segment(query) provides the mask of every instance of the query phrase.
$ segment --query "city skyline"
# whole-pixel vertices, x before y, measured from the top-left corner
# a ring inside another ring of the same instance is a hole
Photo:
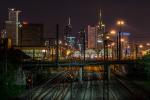
[[[2,0],[0,8],[0,87],[0,96],[2,100],[138,100],[150,100],[150,30],[149,26],[150,20],[150,1],[146,0],[42,0],[12,0],[14,1],[6,0]]]
[[[117,19],[121,19],[125,20],[126,24],[123,28],[123,31],[126,31],[131,33],[131,39],[138,40],[136,41],[141,42],[145,41],[148,42],[150,36],[149,33],[149,27],[148,27],[150,20],[147,19],[150,17],[150,14],[147,12],[150,10],[149,6],[150,2],[138,0],[138,1],[133,0],[131,1],[128,0],[124,1],[118,1],[120,0],[112,1],[97,0],[91,1],[78,1],[80,0],[72,1],[67,0],[63,1],[57,1],[59,0],[51,1],[37,1],[33,0],[29,2],[24,0],[22,1],[15,0],[12,2],[6,0],[2,2],[1,11],[0,21],[1,23],[1,28],[5,26],[3,24],[8,17],[7,12],[8,14],[8,8],[15,8],[22,11],[21,14],[21,20],[27,21],[33,23],[43,23],[45,28],[45,37],[47,36],[51,36],[52,33],[55,33],[55,27],[57,23],[60,24],[61,29],[60,32],[62,35],[64,28],[64,27],[68,22],[68,17],[71,17],[71,23],[73,27],[72,29],[74,34],[78,34],[76,33],[83,27],[87,28],[88,25],[95,25],[98,23],[99,11],[101,8],[102,10],[102,15],[108,31],[111,29],[117,29],[116,24]]]

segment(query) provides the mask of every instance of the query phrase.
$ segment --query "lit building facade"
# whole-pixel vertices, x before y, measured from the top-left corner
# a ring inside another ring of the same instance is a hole
[[[88,26],[88,48],[91,49],[98,49],[96,50],[102,49],[102,45],[103,39],[102,40],[103,36],[103,35],[105,32],[105,24],[103,23],[101,10],[100,9],[98,24],[93,27],[89,25]]]
[[[73,36],[72,31],[71,18],[69,17],[68,21],[68,25],[65,26],[65,33],[63,34],[65,34],[64,38],[65,42],[68,46],[69,48],[74,49],[75,47],[76,38],[77,37]]]
[[[97,47],[97,27],[93,27],[89,25],[88,26],[88,48],[91,49],[96,49]]]
[[[132,51],[133,47],[131,49],[131,44],[129,43],[129,39],[130,33],[124,32],[122,32],[121,35],[121,42],[122,48],[121,46],[122,50],[122,57],[124,58],[128,58],[126,57],[131,56],[131,53],[133,50]]]
[[[9,38],[11,40],[11,44],[15,46],[17,46],[19,43],[19,31],[18,33],[19,27],[19,23],[20,25],[19,18],[19,14],[21,11],[13,9],[8,9],[8,20],[5,22],[6,26],[6,31],[8,36],[8,40]]]

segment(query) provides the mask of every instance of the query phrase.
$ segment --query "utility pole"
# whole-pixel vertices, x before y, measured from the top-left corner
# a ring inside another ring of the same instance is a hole
[[[4,46],[5,58],[5,75],[6,85],[8,85],[8,81],[7,77],[8,73],[8,66],[7,61],[8,63],[7,58],[8,46],[8,38],[4,38]]]
[[[57,23],[56,28],[56,62],[58,65],[59,57],[59,25]]]
[[[83,57],[83,62],[85,62],[85,56],[86,44],[86,36],[85,29],[83,27],[79,33],[80,37],[80,43],[81,41],[80,45],[81,44],[83,49],[81,49],[81,50]]]
[[[118,42],[119,44],[118,48],[119,46],[119,52],[118,57],[119,55],[119,61],[120,61],[122,57],[121,50],[121,29],[120,29],[118,37],[119,42]]]
[[[81,44],[80,42],[81,46],[81,53],[83,56],[82,62],[83,61],[82,63],[85,63],[85,59],[86,61],[85,57],[86,43],[85,44],[86,38],[85,29],[83,27],[79,33],[80,37],[80,40]],[[80,80],[81,85],[82,83],[83,69],[84,66],[80,66],[79,73],[79,74],[80,79],[79,77]]]
[[[119,50],[119,44],[118,33],[117,36],[117,43],[116,47],[117,45],[116,50],[116,57],[118,61],[119,59],[119,52],[118,54]]]
[[[85,32],[84,28],[82,31],[83,31],[82,35],[83,33],[83,46],[84,58],[83,60],[85,64],[85,55],[86,45],[85,41],[86,41],[85,37],[86,38]]]
[[[118,51],[117,49],[118,53],[118,60],[120,61],[122,58],[122,52],[121,41],[121,37],[122,39],[121,35],[122,31],[121,33],[122,29],[121,29],[124,24],[124,21],[123,20],[119,20],[118,22],[117,20],[117,24],[119,27],[119,31],[117,45],[118,43]]]
[[[137,59],[138,55],[138,46],[139,45],[135,44],[135,59]]]
[[[106,39],[107,33],[104,33],[103,41],[104,55],[104,68],[103,81],[103,100],[109,100],[109,72],[108,59],[108,39]]]

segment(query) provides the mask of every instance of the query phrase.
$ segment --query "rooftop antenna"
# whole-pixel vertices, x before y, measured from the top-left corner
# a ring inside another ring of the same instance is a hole
[[[69,25],[71,25],[71,18],[69,17],[68,21],[69,20],[68,26]]]
[[[102,17],[102,13],[100,8],[100,20]]]
[[[100,30],[102,27],[101,28],[102,25],[102,13],[100,8],[99,17],[99,24]]]

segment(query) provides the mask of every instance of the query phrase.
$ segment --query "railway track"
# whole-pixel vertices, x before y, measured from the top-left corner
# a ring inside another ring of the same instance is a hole
[[[129,80],[125,77],[120,76],[116,75],[116,78],[119,83],[120,81],[120,85],[121,83],[124,87],[125,89],[126,87],[126,91],[127,89],[130,94],[131,94],[132,100],[138,100],[136,99],[141,100],[150,100],[150,94],[141,87],[136,84],[133,82]]]
[[[56,88],[54,88],[58,86],[56,85],[59,85],[62,80],[64,79],[64,75],[68,73],[67,71],[63,72],[62,72],[57,75],[56,76],[56,77],[52,78],[54,79],[51,79],[48,81],[43,85],[39,86],[39,87],[32,90],[32,93],[35,93],[33,94],[32,95],[32,100],[40,100],[44,98],[45,96],[49,94],[49,92],[54,91],[55,91]]]
[[[36,89],[34,89],[38,91],[38,93],[34,93],[33,97],[32,95],[32,100],[95,100],[102,99],[103,97],[103,85],[101,72],[97,72],[89,73],[90,79],[87,81],[83,81],[82,84],[77,81],[74,81],[75,77],[71,82],[70,78],[66,77],[71,75],[71,72],[69,71],[67,72],[63,72],[56,77],[40,87],[41,88]],[[122,79],[114,75],[114,77],[113,75],[109,84],[109,100],[138,100],[136,99],[134,99],[133,96],[132,92],[137,91],[135,88],[128,80]],[[140,100],[150,100],[146,98],[147,99],[138,99]]]

